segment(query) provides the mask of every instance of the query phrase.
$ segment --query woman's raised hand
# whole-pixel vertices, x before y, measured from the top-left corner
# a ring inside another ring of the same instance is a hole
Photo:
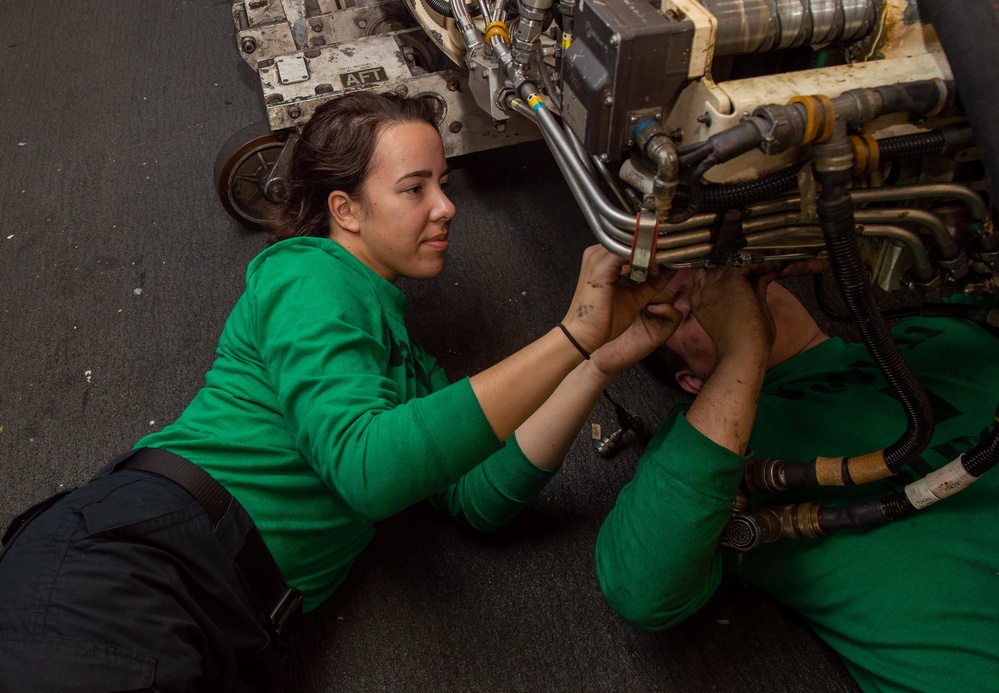
[[[670,274],[657,272],[654,267],[645,282],[628,286],[618,283],[628,261],[595,244],[585,250],[576,289],[569,309],[562,323],[584,350],[591,353],[620,335],[633,324],[643,309],[665,286],[669,280]]]

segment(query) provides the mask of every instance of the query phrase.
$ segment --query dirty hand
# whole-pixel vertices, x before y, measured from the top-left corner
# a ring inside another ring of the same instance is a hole
[[[633,322],[620,336],[604,345],[592,354],[593,365],[606,375],[611,377],[649,355],[652,351],[666,342],[682,321],[684,315],[672,304],[676,296],[671,289],[664,287],[652,297]],[[675,273],[675,270],[667,271],[659,270],[667,283]]]
[[[774,274],[753,274],[747,269],[731,267],[712,270],[699,269],[695,274],[691,292],[691,310],[705,331],[715,344],[719,358],[739,350],[750,349],[767,359],[774,344],[775,326],[766,301],[767,286],[774,278]]]
[[[626,259],[615,255],[597,244],[586,249],[571,306],[562,323],[587,352],[591,354],[607,342],[621,335],[635,320],[644,307],[666,284],[669,277],[663,273],[651,271],[647,281],[631,286],[624,286],[618,283],[624,271]]]

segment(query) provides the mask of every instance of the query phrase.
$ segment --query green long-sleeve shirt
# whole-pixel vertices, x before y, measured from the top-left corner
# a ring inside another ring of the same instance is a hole
[[[718,537],[727,520],[746,461],[703,437],[676,411],[658,432],[600,532],[596,555],[600,581],[612,605],[625,617],[648,628],[665,628],[692,614],[708,600],[720,581],[723,564],[805,616],[818,634],[839,653],[864,691],[967,691],[991,689],[999,674],[999,472],[988,472],[969,488],[903,520],[864,532],[843,532],[821,539],[777,542],[750,552],[738,566],[731,553],[718,549]],[[897,440],[907,426],[903,411],[863,346],[832,338],[774,368],[767,374],[750,443],[754,455],[801,462],[817,456],[848,456],[877,450]],[[845,489],[808,487],[767,499],[769,505],[809,500],[830,505],[886,495],[969,450],[991,426],[999,394],[999,339],[970,322],[953,319],[910,319],[892,330],[905,358],[932,399],[936,422],[932,440],[920,458],[893,479]]]
[[[528,462],[512,435],[503,445],[496,439],[466,378],[451,385],[441,367],[409,336],[404,321],[407,299],[399,289],[369,269],[332,240],[296,237],[263,250],[248,266],[245,291],[226,322],[206,384],[174,423],[140,440],[136,445],[169,449],[204,468],[236,497],[252,517],[288,582],[304,594],[306,611],[328,597],[343,580],[354,557],[372,540],[376,522],[432,495],[437,506],[481,529],[495,529],[512,518],[523,504],[534,498],[553,474]]]

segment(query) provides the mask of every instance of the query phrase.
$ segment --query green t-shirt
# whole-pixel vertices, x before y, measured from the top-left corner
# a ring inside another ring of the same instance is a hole
[[[967,489],[905,519],[864,532],[851,531],[816,540],[785,540],[750,551],[738,565],[732,553],[718,549],[717,539],[728,518],[746,460],[710,442],[675,412],[652,442],[599,534],[597,568],[607,598],[622,615],[650,629],[671,626],[700,608],[717,588],[723,564],[805,616],[818,634],[838,652],[864,691],[923,691],[964,693],[992,688],[999,676],[999,472],[987,473]],[[864,347],[832,338],[769,371],[766,378],[750,443],[754,455],[801,463],[818,455],[847,456],[878,450],[897,440],[907,426],[903,411]],[[904,357],[932,399],[935,416],[934,435],[921,457],[892,479],[845,489],[809,487],[766,499],[768,505],[810,500],[831,506],[852,499],[884,497],[973,447],[991,427],[999,393],[999,339],[971,322],[954,319],[909,319],[892,330]]]
[[[504,524],[542,489],[553,474],[528,462],[511,435],[505,445],[497,441],[466,378],[450,385],[441,367],[409,335],[404,323],[407,300],[402,292],[329,239],[295,238],[270,246],[248,265],[245,291],[227,320],[205,385],[175,422],[135,444],[167,449],[202,467],[234,494],[253,519],[288,582],[304,594],[306,611],[316,606],[340,585],[354,557],[373,539],[375,522],[431,496],[437,506],[485,531]]]

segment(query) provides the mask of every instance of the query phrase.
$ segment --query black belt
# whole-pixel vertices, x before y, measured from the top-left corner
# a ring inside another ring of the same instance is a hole
[[[245,543],[234,559],[243,573],[262,609],[261,617],[278,648],[293,629],[301,613],[302,599],[297,589],[287,587],[279,569],[255,525],[247,535]],[[202,506],[214,525],[221,521],[234,497],[203,469],[180,456],[166,450],[154,448],[141,448],[119,465],[115,470],[130,469],[148,472],[169,479],[192,495]]]

